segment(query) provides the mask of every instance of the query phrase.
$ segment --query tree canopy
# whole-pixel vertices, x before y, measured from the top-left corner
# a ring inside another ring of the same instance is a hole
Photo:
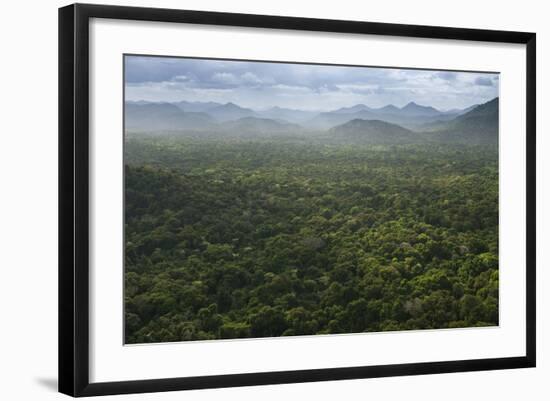
[[[294,138],[235,140],[135,136],[125,139],[125,334],[127,343],[302,335],[498,325],[498,152],[493,148],[452,145],[347,145]]]

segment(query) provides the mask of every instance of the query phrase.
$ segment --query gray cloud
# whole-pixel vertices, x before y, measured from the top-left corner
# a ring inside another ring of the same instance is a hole
[[[361,103],[376,107],[392,104],[401,106],[411,101],[444,109],[463,107],[490,100],[498,95],[498,74],[493,74],[387,68],[331,66],[321,65],[214,60],[177,58],[129,56],[125,58],[125,72],[126,94],[128,100],[175,101],[179,100],[233,102],[247,107],[264,108],[276,106],[306,109],[326,110]]]
[[[440,79],[448,81],[455,81],[457,78],[457,74],[456,72],[448,71],[442,71],[434,73],[434,77],[440,78]]]
[[[490,77],[489,77],[480,76],[475,79],[475,83],[476,85],[485,86],[494,86],[494,82],[492,78]]]

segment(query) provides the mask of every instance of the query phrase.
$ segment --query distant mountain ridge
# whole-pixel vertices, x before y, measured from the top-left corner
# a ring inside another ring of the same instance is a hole
[[[440,111],[430,106],[425,106],[412,102],[400,108],[390,105],[379,108],[372,108],[363,104],[340,108],[329,112],[318,112],[274,107],[264,110],[255,110],[243,107],[231,102],[225,104],[214,102],[191,102],[183,101],[171,103],[163,102],[127,101],[125,109],[125,126],[127,130],[141,132],[167,131],[216,133],[220,135],[261,135],[304,134],[308,132],[326,132],[343,139],[369,143],[393,143],[425,140],[443,142],[452,142],[472,144],[492,144],[498,142],[498,129],[499,101],[498,97],[483,104],[471,106],[465,109]]]
[[[207,112],[219,122],[234,120],[245,117],[251,117],[255,115],[255,112],[251,109],[241,107],[231,102],[224,104],[214,107]]]
[[[432,123],[437,123],[450,120],[472,109],[477,105],[471,106],[465,109],[458,109],[442,111],[430,106],[426,106],[411,102],[400,108],[391,104],[377,108],[370,107],[364,104],[358,104],[325,112],[293,109],[275,106],[265,110],[255,110],[241,106],[232,102],[225,103],[211,102],[193,102],[183,100],[171,103],[165,102],[129,101],[126,104],[136,105],[157,104],[171,104],[186,112],[206,113],[216,121],[221,122],[236,120],[240,118],[249,117],[265,118],[290,122],[299,124],[306,128],[326,130],[354,119],[377,119],[401,125],[407,128],[415,130],[422,130],[423,126],[427,126]]]
[[[400,110],[401,109],[391,104],[377,109],[378,112],[380,113],[387,114],[391,114],[398,113]]]
[[[424,106],[411,102],[400,108],[390,104],[380,108],[371,108],[362,104],[350,107],[341,108],[333,111],[320,113],[305,124],[316,129],[327,129],[355,119],[373,120],[375,119],[401,125],[409,129],[420,131],[423,125],[437,121],[445,121],[450,120],[458,116],[464,112],[462,109],[455,112],[442,112],[430,106]]]
[[[349,107],[345,107],[332,111],[332,113],[340,114],[345,113],[343,114],[349,113],[353,113],[363,111],[369,111],[373,110],[373,109],[363,104],[357,104],[357,105]]]

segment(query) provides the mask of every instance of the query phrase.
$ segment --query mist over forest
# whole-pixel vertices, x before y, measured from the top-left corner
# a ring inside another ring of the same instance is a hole
[[[222,138],[241,137],[263,137],[286,136],[322,137],[326,139],[363,141],[373,143],[403,143],[434,142],[461,143],[473,145],[498,143],[499,98],[496,98],[488,102],[459,109],[440,111],[430,106],[422,106],[412,102],[401,108],[391,105],[378,108],[372,108],[362,104],[341,108],[327,112],[318,112],[274,107],[264,110],[257,110],[241,107],[234,103],[221,104],[214,102],[193,102],[181,101],[172,103],[164,102],[128,101],[125,105],[125,129],[127,133],[150,133],[200,137],[215,136]]]

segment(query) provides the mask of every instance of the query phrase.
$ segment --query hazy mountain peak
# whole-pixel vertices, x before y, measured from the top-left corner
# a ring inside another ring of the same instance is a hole
[[[335,113],[353,113],[367,110],[367,111],[371,110],[371,108],[363,104],[358,104],[353,106],[347,107],[343,107],[339,109],[332,111]]]
[[[244,111],[253,113],[255,111],[254,110],[242,107],[235,103],[231,102],[228,102],[220,105],[214,109],[222,109],[228,111]]]
[[[401,111],[406,113],[420,115],[436,115],[441,114],[438,110],[430,106],[426,106],[420,105],[412,101],[408,103],[408,104],[401,108]]]
[[[376,109],[376,111],[381,112],[398,112],[400,109],[394,105],[393,104],[389,104],[387,105]]]
[[[252,116],[256,114],[253,110],[241,107],[233,102],[226,102],[228,103],[211,108],[207,112],[217,120],[222,121],[235,120],[242,117]]]
[[[417,103],[413,101],[411,101],[403,107],[402,106],[402,110],[411,109],[431,109],[436,110],[436,109],[430,106],[424,106]]]

